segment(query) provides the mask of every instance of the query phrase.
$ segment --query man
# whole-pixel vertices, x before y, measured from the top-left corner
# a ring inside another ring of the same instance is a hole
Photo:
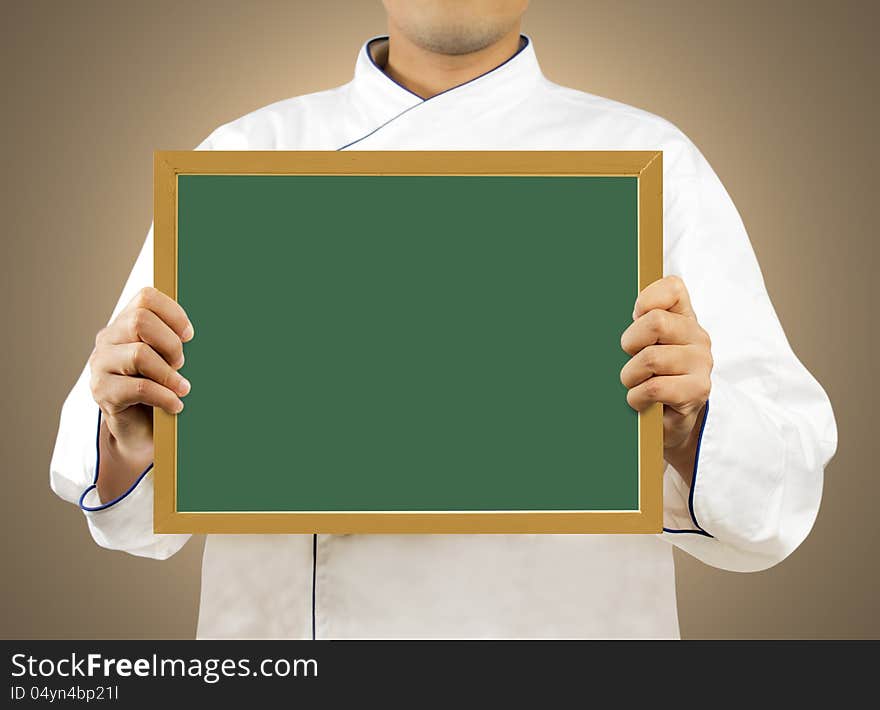
[[[758,571],[781,561],[805,539],[818,512],[824,467],[836,449],[836,426],[826,394],[792,353],[769,300],[743,224],[723,186],[696,147],[670,123],[635,108],[553,84],[542,75],[531,40],[519,33],[526,0],[386,0],[389,34],[366,41],[358,56],[353,80],[338,88],[277,102],[217,128],[198,149],[417,150],[458,149],[537,150],[664,150],[665,273],[672,275],[645,288],[634,303],[633,324],[621,335],[621,345],[631,358],[621,372],[630,405],[639,410],[654,402],[663,402],[666,469],[664,473],[665,531],[660,535],[210,535],[206,541],[198,636],[308,638],[395,637],[678,637],[672,547],[677,546],[709,564],[729,570]],[[65,499],[79,502],[98,545],[163,560],[184,546],[189,536],[152,533],[151,406],[178,413],[191,386],[176,373],[183,362],[183,344],[199,332],[178,304],[152,289],[152,228],[107,327],[98,334],[94,352],[64,405],[51,471],[52,488]],[[259,386],[258,363],[243,363],[240,373]]]

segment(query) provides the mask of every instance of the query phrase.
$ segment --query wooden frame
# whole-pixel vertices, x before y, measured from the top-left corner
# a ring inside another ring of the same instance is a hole
[[[639,241],[638,290],[662,276],[662,151],[261,151],[156,151],[154,158],[154,203],[155,287],[176,299],[177,295],[177,176],[182,174],[425,175],[506,175],[609,176],[638,178]],[[657,403],[639,415],[639,511],[517,511],[400,513],[396,512],[258,512],[178,513],[176,507],[177,419],[157,408],[154,412],[155,467],[154,530],[158,533],[607,533],[659,533],[662,529],[662,477],[663,471],[662,406]]]

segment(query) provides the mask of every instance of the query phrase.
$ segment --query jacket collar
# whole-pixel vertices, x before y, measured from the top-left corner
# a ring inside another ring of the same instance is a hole
[[[534,49],[533,42],[529,36],[521,34],[521,45],[516,54],[489,71],[462,84],[455,86],[427,99],[423,99],[400,84],[384,73],[378,62],[382,62],[387,48],[388,35],[380,35],[368,39],[360,49],[355,66],[354,76],[350,85],[352,100],[375,121],[385,121],[403,111],[421,104],[443,105],[447,107],[457,107],[460,103],[471,108],[479,108],[480,103],[494,108],[520,102],[543,76]]]

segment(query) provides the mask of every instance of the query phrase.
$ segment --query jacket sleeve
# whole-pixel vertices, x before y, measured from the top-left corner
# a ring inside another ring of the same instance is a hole
[[[153,533],[153,480],[151,467],[147,468],[135,481],[130,489],[113,501],[100,501],[95,484],[100,474],[98,436],[100,409],[92,398],[89,384],[90,369],[87,363],[62,406],[59,428],[50,465],[50,484],[53,491],[63,499],[79,505],[83,512],[93,539],[100,546],[146,557],[165,559],[180,550],[190,535],[162,535]],[[139,255],[110,318],[110,323],[140,289],[153,284],[153,231],[151,226]]]
[[[733,571],[758,571],[782,561],[807,537],[819,510],[825,466],[837,450],[837,429],[830,402],[824,390],[793,353],[772,305],[744,225],[728,193],[702,154],[689,141],[685,157],[666,175],[664,273],[681,275],[689,291],[698,320],[711,337],[714,362],[709,400],[700,435],[691,487],[668,465],[664,474],[664,530],[662,537],[709,565]]]
[[[128,491],[112,501],[100,501],[95,484],[100,474],[100,452],[98,444],[98,433],[100,425],[100,409],[92,398],[89,384],[90,369],[87,363],[62,406],[59,427],[50,466],[50,486],[59,497],[79,506],[83,512],[91,535],[97,544],[106,548],[124,551],[134,555],[164,560],[182,548],[190,536],[183,534],[154,534],[153,529],[153,484],[152,465],[142,472]],[[138,257],[108,322],[112,322],[140,289],[153,284],[153,228],[152,223]],[[211,149],[215,131],[198,145],[196,149]]]

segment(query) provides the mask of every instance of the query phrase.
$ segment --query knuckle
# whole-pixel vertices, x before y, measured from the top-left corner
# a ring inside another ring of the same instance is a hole
[[[148,351],[150,347],[143,343],[136,343],[132,349],[132,366],[134,370],[138,371],[146,365],[149,357]]]
[[[666,329],[666,316],[664,311],[658,309],[654,309],[649,314],[648,326],[652,334],[656,335],[660,335],[664,333]]]
[[[98,397],[102,391],[104,380],[103,376],[99,373],[93,372],[90,377],[89,384],[91,393],[97,402]]]
[[[136,378],[135,383],[135,392],[138,398],[142,398],[146,396],[149,390],[149,383],[147,379],[143,378]]]
[[[107,327],[103,327],[96,334],[94,339],[95,347],[97,347],[102,343],[106,336],[107,331]]]
[[[103,351],[99,349],[93,350],[88,359],[87,364],[90,375],[90,382],[93,381],[98,382],[103,381],[104,376],[107,369],[106,359],[103,356]]]
[[[652,401],[656,401],[660,395],[661,387],[660,383],[654,378],[647,380],[644,390],[646,397]]]
[[[148,309],[142,307],[138,307],[133,310],[131,323],[132,325],[132,333],[136,338],[140,338],[143,334],[145,328],[148,321],[150,312]]]
[[[156,291],[154,287],[147,286],[140,289],[137,293],[133,301],[136,308],[148,308],[150,303],[152,302]]]
[[[165,366],[158,378],[157,382],[162,386],[169,389],[173,389],[173,385],[176,379],[176,375],[173,370]]]
[[[97,377],[92,391],[92,395],[95,402],[101,406],[111,405],[115,403],[114,391],[112,387],[108,386],[107,382],[103,376]]]
[[[93,390],[104,382],[105,377],[104,368],[100,366],[93,356],[89,360],[88,364],[89,372],[89,386]]]
[[[659,364],[659,353],[656,346],[649,346],[642,351],[642,362],[645,367],[652,372],[655,372]]]

